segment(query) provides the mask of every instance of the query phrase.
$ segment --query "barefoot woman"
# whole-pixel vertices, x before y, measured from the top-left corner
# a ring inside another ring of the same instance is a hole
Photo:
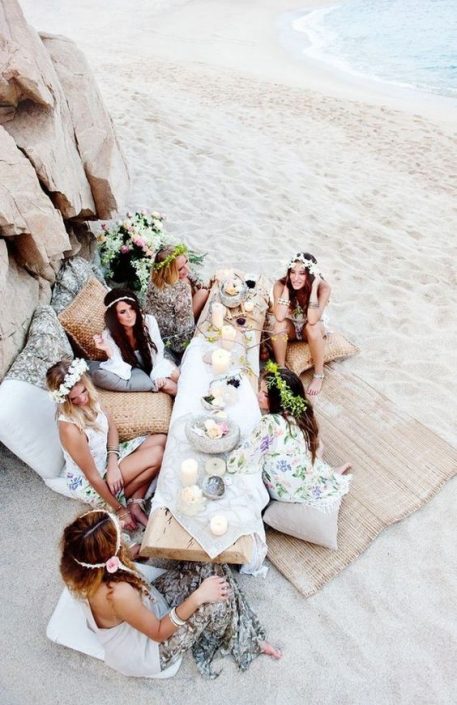
[[[73,361],[63,360],[54,365],[47,371],[47,383],[53,399],[58,405],[57,419],[60,439],[66,464],[65,473],[69,491],[75,498],[92,505],[107,507],[122,519],[127,529],[134,529],[137,522],[147,525],[147,517],[141,507],[143,499],[152,480],[159,471],[161,465],[166,436],[162,434],[136,438],[119,445],[118,432],[110,416],[100,408],[96,391],[88,375],[86,361],[77,358]]]
[[[308,253],[297,253],[290,261],[286,275],[275,283],[273,292],[274,298],[274,322],[272,344],[276,361],[281,368],[285,365],[288,340],[307,340],[314,366],[313,378],[306,391],[308,395],[313,396],[320,392],[324,377],[323,369],[324,363],[324,346],[325,328],[323,320],[323,314],[329,300],[331,288],[327,282],[322,279],[314,256]]]

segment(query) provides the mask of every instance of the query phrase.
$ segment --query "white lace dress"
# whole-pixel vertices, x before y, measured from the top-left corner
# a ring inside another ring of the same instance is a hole
[[[105,503],[89,482],[81,469],[66,450],[62,447],[65,463],[65,468],[64,472],[68,488],[74,498],[96,507],[105,507]],[[91,454],[99,474],[103,479],[106,473],[107,453],[108,419],[100,408],[96,421],[96,427],[88,427],[85,432]],[[121,460],[138,448],[144,440],[145,436],[132,439],[119,445],[120,456]],[[75,423],[72,419],[60,413],[58,420],[70,423]],[[122,500],[122,494],[117,496]]]

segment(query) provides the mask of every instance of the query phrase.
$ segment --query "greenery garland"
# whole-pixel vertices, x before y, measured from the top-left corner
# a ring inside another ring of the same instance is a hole
[[[154,262],[153,267],[154,271],[159,271],[168,266],[178,257],[188,253],[188,249],[186,245],[182,244],[177,244],[174,248],[172,252],[163,260],[159,262]]]
[[[270,360],[265,364],[265,371],[271,375],[266,381],[268,389],[274,386],[278,389],[283,409],[290,413],[295,417],[299,417],[304,414],[308,405],[306,401],[303,397],[293,394],[290,388],[286,382],[281,376],[279,371],[280,369],[277,363]]]

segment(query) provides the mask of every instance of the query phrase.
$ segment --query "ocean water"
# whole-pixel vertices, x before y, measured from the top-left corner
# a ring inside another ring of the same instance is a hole
[[[303,50],[305,55],[327,62],[342,70],[402,86],[409,86],[423,91],[457,97],[457,0],[346,0],[341,3],[309,12],[293,20],[292,25],[294,31],[304,33],[306,37]]]

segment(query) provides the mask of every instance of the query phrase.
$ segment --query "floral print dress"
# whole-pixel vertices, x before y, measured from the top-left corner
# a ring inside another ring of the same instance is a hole
[[[351,476],[336,474],[326,462],[316,457],[313,464],[310,450],[300,428],[293,420],[287,421],[281,414],[266,414],[258,423],[244,443],[230,454],[227,465],[228,472],[255,472],[260,470],[265,484],[272,499],[287,502],[300,502],[322,511],[331,511],[335,505],[349,490]]]

